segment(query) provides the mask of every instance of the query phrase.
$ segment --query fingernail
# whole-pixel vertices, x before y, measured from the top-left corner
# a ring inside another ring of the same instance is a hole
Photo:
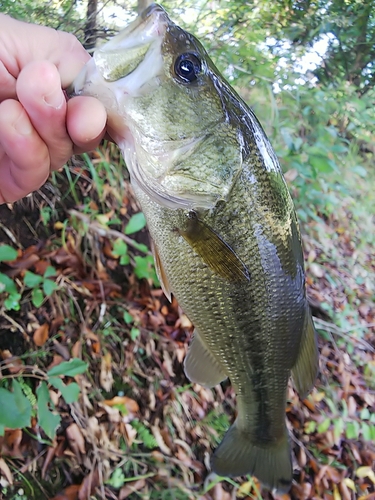
[[[56,109],[58,109],[63,105],[64,99],[65,101],[64,95],[61,89],[57,89],[48,94],[46,94],[43,98],[47,105],[52,107]]]
[[[14,127],[19,134],[26,136],[31,134],[33,130],[33,128],[28,117],[27,117],[26,113],[22,112],[20,117],[18,118],[14,124]]]

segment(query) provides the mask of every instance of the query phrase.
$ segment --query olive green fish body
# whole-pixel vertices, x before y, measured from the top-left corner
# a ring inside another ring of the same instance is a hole
[[[203,343],[213,355],[224,376],[216,380],[229,377],[237,395],[238,409],[237,426],[258,449],[274,450],[281,446],[282,476],[268,481],[268,485],[283,490],[291,481],[290,455],[285,424],[286,389],[292,368],[295,364],[300,346],[302,326],[308,313],[304,289],[304,279],[300,241],[293,207],[286,187],[280,173],[274,174],[272,181],[282,192],[278,194],[266,189],[259,190],[259,181],[255,172],[258,162],[260,178],[265,174],[259,157],[248,155],[231,193],[230,202],[220,204],[211,211],[198,212],[198,217],[226,242],[248,269],[250,277],[249,281],[229,281],[212,270],[181,235],[186,228],[188,217],[186,211],[165,208],[154,202],[136,185],[135,192],[147,219],[151,235],[163,265],[170,288],[184,311],[193,323]],[[228,460],[226,450],[222,461],[220,447],[216,454],[225,465],[217,464],[216,470],[223,475],[240,475],[250,471],[262,478],[255,463],[252,468],[243,455]],[[267,229],[264,217],[275,204],[274,197],[282,202],[278,216],[272,218],[273,230]],[[204,378],[196,381],[209,386],[214,385]],[[233,447],[233,454],[240,451],[239,447]],[[279,474],[280,468],[276,468],[275,475]]]
[[[254,474],[268,487],[282,491],[290,487],[292,476],[289,441],[285,421],[287,384],[291,373],[300,395],[304,396],[313,384],[317,369],[317,356],[315,332],[305,294],[303,259],[299,231],[293,204],[274,153],[256,117],[221,76],[198,41],[173,23],[159,6],[153,5],[137,20],[95,53],[94,57],[76,81],[75,92],[97,96],[107,106],[109,130],[124,152],[134,190],[146,217],[153,244],[156,266],[163,289],[168,297],[173,294],[196,328],[185,362],[185,373],[193,381],[211,388],[229,376],[237,397],[238,408],[236,420],[213,455],[212,468],[220,475]]]

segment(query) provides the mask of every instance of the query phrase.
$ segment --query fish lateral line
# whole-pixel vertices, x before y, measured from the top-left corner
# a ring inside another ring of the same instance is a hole
[[[210,268],[214,273],[231,282],[250,282],[250,271],[231,247],[216,231],[199,218],[196,211],[191,210],[187,214],[187,224],[184,230],[177,228],[177,231]]]

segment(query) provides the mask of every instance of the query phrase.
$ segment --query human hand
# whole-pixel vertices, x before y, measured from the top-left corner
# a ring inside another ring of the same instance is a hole
[[[73,154],[91,150],[97,146],[104,135],[107,116],[103,105],[95,98],[82,96],[66,101],[63,89],[69,85],[90,57],[78,41],[73,35],[41,26],[20,22],[0,13],[0,203],[16,201],[41,186],[47,179],[51,170],[59,169]]]

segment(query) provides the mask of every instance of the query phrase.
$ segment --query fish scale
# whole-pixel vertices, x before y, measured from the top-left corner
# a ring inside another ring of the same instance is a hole
[[[135,193],[142,206],[150,228],[151,235],[168,272],[168,280],[181,306],[205,340],[209,348],[220,361],[235,388],[237,395],[250,403],[244,406],[254,407],[254,389],[251,383],[251,373],[257,370],[257,361],[251,362],[252,354],[264,351],[262,371],[263,378],[268,380],[266,392],[273,392],[273,397],[264,395],[263,399],[270,401],[277,400],[280,404],[274,405],[278,410],[278,423],[274,417],[272,422],[285,433],[285,416],[286,382],[298,351],[298,346],[281,331],[279,336],[273,336],[271,331],[279,326],[274,324],[272,310],[267,313],[264,309],[264,303],[269,303],[271,298],[267,296],[267,277],[261,270],[259,250],[249,231],[240,240],[242,245],[233,245],[236,252],[249,268],[252,279],[250,283],[241,288],[238,284],[232,285],[232,302],[228,289],[228,284],[206,267],[199,269],[201,262],[200,257],[192,252],[188,244],[176,233],[175,229],[184,225],[185,214],[166,209],[146,198],[142,190],[136,189]],[[217,231],[228,241],[234,241],[239,234],[236,225],[225,230],[220,223]],[[296,352],[277,360],[280,349],[286,343],[293,343]],[[192,296],[205,297],[205,306],[203,309],[200,301],[191,301]],[[236,201],[236,193],[232,192],[231,204],[225,207],[229,212]],[[287,370],[287,376],[279,374],[272,376],[277,364],[281,373]],[[268,333],[269,350],[264,349],[265,339],[264,331]],[[206,289],[211,290],[215,295],[216,301],[212,303]],[[193,273],[199,277],[199,281],[193,282],[188,279]],[[211,221],[209,215],[207,221],[215,230],[215,215]],[[239,181],[238,186],[243,198],[246,194]],[[249,211],[247,217],[252,220],[256,215]],[[246,374],[245,382],[241,376],[242,372]],[[276,293],[283,293],[279,286]],[[272,275],[268,279],[272,286]],[[269,381],[275,382],[273,388]],[[239,204],[244,204],[240,197]],[[247,245],[244,240],[250,239]],[[278,376],[282,379],[277,383]],[[254,307],[249,306],[253,301]],[[248,334],[244,335],[244,329]]]
[[[196,329],[184,364],[186,374],[194,382],[211,388],[229,376],[237,397],[237,417],[212,457],[211,465],[216,474],[233,476],[251,473],[266,486],[284,493],[290,488],[293,472],[285,415],[287,385],[291,374],[301,398],[311,389],[317,373],[318,361],[315,331],[305,293],[303,257],[296,214],[276,156],[256,117],[220,74],[198,40],[174,24],[160,6],[154,4],[121,33],[99,48],[73,84],[72,94],[94,95],[105,104],[108,114],[108,130],[123,152],[135,194],[145,215],[153,244],[156,268],[163,289],[169,299],[172,293]]]

